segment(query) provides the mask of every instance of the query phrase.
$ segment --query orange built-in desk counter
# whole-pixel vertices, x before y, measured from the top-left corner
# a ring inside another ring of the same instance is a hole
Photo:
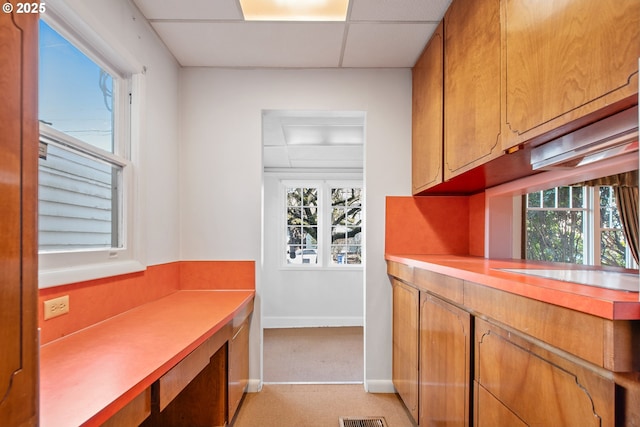
[[[164,289],[162,295],[80,329],[43,343],[40,356],[40,423],[41,427],[93,425],[137,425],[146,419],[156,425],[175,424],[176,420],[160,416],[161,409],[163,413],[180,412],[186,423],[205,418],[212,425],[223,425],[233,414],[227,394],[233,387],[227,382],[229,366],[234,366],[231,357],[247,360],[246,354],[236,355],[238,347],[245,354],[248,350],[248,333],[238,333],[242,327],[248,328],[249,317],[253,309],[254,289],[254,262],[229,262],[217,263],[198,262],[159,267],[163,269],[177,269],[177,274],[164,277],[177,279],[173,285]],[[70,313],[90,311],[77,305],[91,299],[91,294],[109,293],[110,283],[101,281],[95,290],[96,283],[43,291],[42,300],[62,292],[70,294]],[[196,393],[198,381],[216,385],[220,392],[201,406],[198,413],[185,418],[183,408],[173,408],[181,393]],[[139,298],[139,290],[132,289],[128,299],[126,291],[115,279],[111,289],[127,308],[131,303],[130,299]],[[59,334],[64,328],[48,325],[56,319],[41,322],[44,337]],[[151,272],[136,275],[137,287],[154,286],[145,282],[144,275],[150,275],[157,279],[151,266]],[[238,336],[246,337],[245,344],[232,346],[231,341]],[[246,378],[235,381],[244,389]],[[248,377],[248,366],[244,366],[242,377]],[[96,312],[104,311],[104,307],[95,307]]]

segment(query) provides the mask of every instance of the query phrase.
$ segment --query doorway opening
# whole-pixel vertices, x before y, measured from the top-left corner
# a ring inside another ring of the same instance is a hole
[[[366,233],[363,171],[364,167],[365,112],[357,111],[265,110],[262,115],[263,175],[262,303],[263,382],[348,383],[364,381],[364,348],[363,344],[364,308],[364,237]]]

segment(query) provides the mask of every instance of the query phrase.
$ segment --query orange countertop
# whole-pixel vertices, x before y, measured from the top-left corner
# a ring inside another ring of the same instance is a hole
[[[183,290],[135,308],[42,346],[40,354],[40,427],[68,427],[84,425],[100,425],[172,368],[177,363],[222,328],[254,298],[254,290]]]
[[[609,289],[497,270],[502,269],[543,268],[548,269],[589,269],[594,267],[520,260],[493,260],[480,257],[443,255],[385,254],[386,260],[454,277],[544,302],[613,320],[640,320],[640,306],[639,293]]]

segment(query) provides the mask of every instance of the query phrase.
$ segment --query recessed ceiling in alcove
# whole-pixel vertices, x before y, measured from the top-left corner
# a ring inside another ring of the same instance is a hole
[[[363,158],[365,113],[360,111],[322,111],[264,110],[263,115],[263,134],[264,166],[265,170],[282,169],[363,169]]]

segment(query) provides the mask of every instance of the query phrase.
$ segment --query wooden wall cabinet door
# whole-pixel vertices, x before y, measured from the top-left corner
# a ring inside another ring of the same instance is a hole
[[[500,0],[453,0],[445,16],[444,25],[444,181],[502,155],[501,130],[501,83],[500,79],[501,57]]]
[[[415,195],[443,181],[443,59],[443,23],[441,22],[434,33],[412,70],[413,85],[412,136],[412,193]]]
[[[471,355],[472,338],[471,333],[471,317],[469,313],[427,293],[421,293],[420,318],[420,404],[419,426],[435,426],[462,427],[470,425]]]
[[[596,1],[578,0],[505,0],[503,14],[505,77],[505,129],[503,137],[503,148],[508,148],[551,132],[544,138],[549,139],[637,103],[638,81],[638,59],[640,55],[640,2],[636,0]]]
[[[37,78],[38,15],[17,13],[0,14],[0,92],[3,98],[0,107],[0,233],[2,237],[0,245],[0,426],[34,426],[38,424],[37,370],[38,366],[37,305],[37,196],[38,164]]]
[[[518,335],[476,318],[475,345],[475,380],[480,386],[475,395],[476,425],[495,425],[496,420],[507,420],[512,418],[509,412],[529,426],[587,426],[611,427],[615,426],[615,383],[583,365],[579,365],[531,342]],[[485,391],[501,402],[504,408],[499,407],[485,395]]]
[[[418,388],[419,374],[418,370],[419,322],[419,293],[417,289],[392,279],[393,305],[393,345],[392,378],[395,388],[414,420],[418,420]]]

